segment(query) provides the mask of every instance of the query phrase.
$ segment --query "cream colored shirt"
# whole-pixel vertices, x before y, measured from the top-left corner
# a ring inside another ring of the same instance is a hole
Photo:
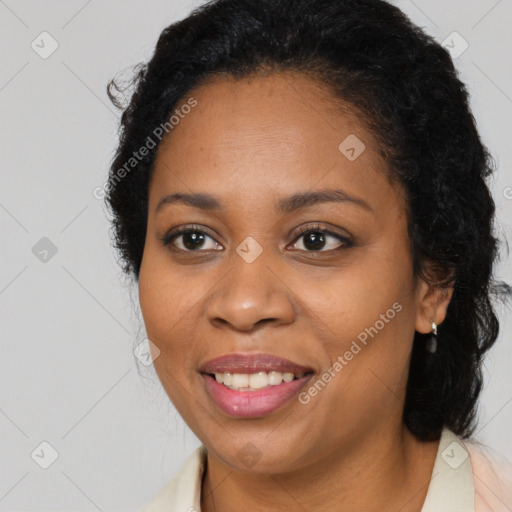
[[[464,441],[445,427],[442,433],[429,487],[421,512],[512,512],[512,464],[493,450],[475,441]],[[202,480],[206,459],[206,449],[201,445],[187,460],[178,474],[143,508],[140,512],[200,512],[200,497]]]

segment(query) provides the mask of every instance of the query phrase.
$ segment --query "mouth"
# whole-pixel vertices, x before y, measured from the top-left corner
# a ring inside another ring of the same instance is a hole
[[[209,361],[201,368],[200,373],[204,381],[207,392],[216,406],[228,416],[240,418],[253,418],[268,415],[279,409],[292,400],[296,396],[312,377],[314,373],[312,369],[272,355],[266,354],[247,355],[241,354],[231,354]]]
[[[253,392],[263,389],[267,389],[271,387],[301,379],[313,372],[302,372],[295,374],[292,372],[283,372],[275,370],[268,371],[260,371],[253,373],[239,373],[223,372],[206,374],[221,384],[232,390],[246,392],[248,391]]]

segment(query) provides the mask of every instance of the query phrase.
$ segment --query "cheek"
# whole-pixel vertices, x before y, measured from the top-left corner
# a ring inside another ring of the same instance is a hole
[[[409,262],[406,256],[401,258],[397,251],[390,257],[386,257],[385,251],[375,248],[375,250],[367,249],[354,254],[350,264],[337,269],[323,279],[303,279],[301,284],[302,294],[308,306],[323,323],[328,326],[333,333],[339,333],[343,339],[356,337],[378,321],[378,330],[387,330],[391,324],[401,324],[405,317],[412,317],[414,312],[410,306],[414,297],[413,290],[412,271],[408,273]],[[384,323],[387,329],[382,329]]]
[[[391,245],[368,248],[356,255],[350,265],[339,269],[319,285],[318,281],[304,281],[303,297],[307,297],[307,306],[318,320],[319,329],[326,333],[322,341],[328,367],[341,360],[337,374],[341,376],[331,390],[344,396],[354,407],[359,403],[368,402],[368,410],[379,409],[382,403],[390,404],[399,395],[407,377],[408,359],[412,345],[415,318],[414,287],[412,268],[408,251],[403,245]]]
[[[193,327],[191,319],[192,307],[190,294],[179,280],[179,274],[170,275],[169,266],[158,265],[158,258],[151,258],[151,251],[146,251],[144,256],[139,277],[139,300],[147,336],[161,350],[158,356],[154,361],[154,367],[159,379],[169,398],[180,413],[185,417],[190,417],[190,405],[187,399],[190,395],[190,383],[193,366],[192,333]]]
[[[187,278],[186,271],[180,271],[171,262],[165,250],[154,246],[151,242],[147,242],[144,252],[139,277],[139,299],[142,313],[148,336],[154,335],[154,339],[166,344],[177,337],[172,335],[181,328],[188,315],[193,314],[193,309],[200,301],[201,294],[204,293],[198,285],[200,280]]]
[[[190,294],[179,281],[178,274],[172,276],[169,271],[169,265],[164,263],[159,255],[146,246],[139,276],[139,301],[147,336],[160,349],[160,355],[155,361],[155,368],[162,379],[161,372],[164,370],[177,377],[182,370],[188,366],[186,359],[189,353],[185,348],[187,344],[187,337],[182,331],[186,325],[187,313],[191,309]]]
[[[198,321],[204,314],[204,303],[209,291],[220,279],[216,272],[198,272],[189,267],[182,267],[172,263],[166,251],[147,243],[144,252],[139,278],[139,300],[147,336],[160,349],[160,354],[154,363],[156,371],[173,402],[179,401],[183,393],[179,391],[184,384],[188,388],[191,382],[195,382],[196,374],[197,357],[201,350],[201,345],[205,341],[204,336],[198,336]]]

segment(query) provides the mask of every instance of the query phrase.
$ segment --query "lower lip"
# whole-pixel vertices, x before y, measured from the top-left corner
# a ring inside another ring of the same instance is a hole
[[[312,373],[305,376],[287,383],[283,382],[278,385],[272,386],[256,391],[239,391],[233,390],[219,383],[210,375],[202,374],[205,381],[207,390],[213,400],[220,409],[227,414],[234,417],[245,418],[253,418],[267,415],[275,411],[283,406],[299,393],[301,389],[312,376]]]

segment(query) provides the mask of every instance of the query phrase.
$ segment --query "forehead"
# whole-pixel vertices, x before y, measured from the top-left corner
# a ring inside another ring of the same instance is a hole
[[[238,79],[224,75],[213,77],[188,93],[176,107],[177,111],[192,98],[198,103],[188,114],[183,115],[159,146],[152,179],[152,189],[192,188],[211,191],[240,193],[242,183],[244,191],[256,195],[260,192],[287,193],[295,189],[310,189],[321,181],[322,185],[364,188],[385,180],[386,163],[380,155],[374,136],[364,125],[357,111],[333,96],[328,87],[300,73],[273,73],[265,76],[254,76]]]

